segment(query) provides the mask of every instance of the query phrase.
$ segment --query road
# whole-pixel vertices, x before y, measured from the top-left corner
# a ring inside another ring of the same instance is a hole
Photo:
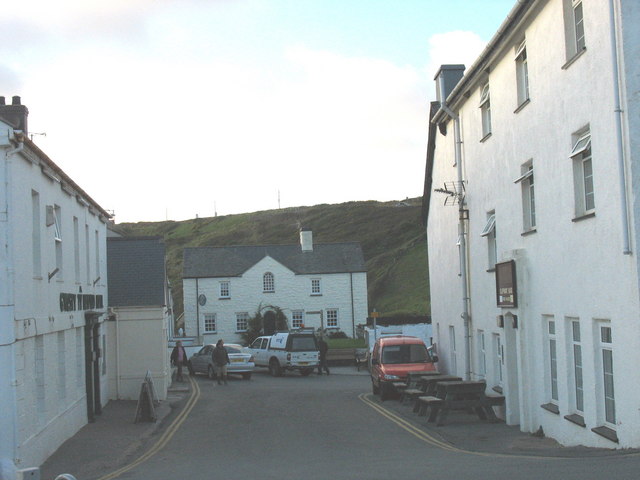
[[[165,446],[144,462],[119,477],[130,480],[209,479],[303,479],[307,480],[346,479],[483,479],[564,480],[608,477],[618,479],[637,479],[640,461],[638,455],[596,456],[583,455],[579,458],[558,458],[518,455],[496,455],[489,452],[473,453],[449,447],[408,423],[406,419],[419,420],[412,413],[403,419],[396,414],[399,405],[385,402],[392,409],[379,410],[377,398],[370,404],[370,382],[367,376],[341,375],[301,377],[295,373],[276,379],[258,371],[250,381],[233,380],[226,386],[219,386],[203,377],[196,377],[200,397],[169,438]],[[423,420],[414,423],[419,427]]]

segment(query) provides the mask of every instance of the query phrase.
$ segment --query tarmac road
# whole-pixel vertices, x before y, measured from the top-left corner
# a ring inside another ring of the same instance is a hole
[[[393,400],[382,403],[370,394],[369,376],[346,374],[302,377],[294,373],[277,379],[257,371],[251,381],[233,380],[226,386],[219,386],[203,377],[196,377],[192,396],[184,401],[146,448],[150,455],[134,467],[113,477],[104,469],[93,479],[109,480],[116,478],[135,480],[190,478],[203,479],[368,479],[527,479],[564,480],[607,477],[618,479],[637,479],[640,468],[640,456],[636,453],[590,449],[566,449],[547,439],[539,439],[502,424],[487,424],[463,413],[450,414],[450,424],[442,427],[426,427],[424,418],[415,416],[409,407]],[[136,463],[136,456],[132,456],[128,463]]]

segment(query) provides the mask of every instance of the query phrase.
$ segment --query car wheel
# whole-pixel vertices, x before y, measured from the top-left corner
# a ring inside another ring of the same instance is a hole
[[[310,375],[312,373],[313,369],[309,368],[303,368],[305,369],[301,369],[300,373],[302,374],[300,375],[306,376]]]
[[[210,364],[208,367],[207,375],[209,379],[214,380],[216,377],[213,367]]]
[[[272,359],[269,364],[269,371],[272,376],[277,377],[282,375],[282,371],[278,361],[276,359]]]
[[[252,376],[251,372],[247,373],[243,373],[242,375],[242,378],[245,380],[250,380],[251,378],[251,374]]]
[[[373,394],[378,394],[379,392],[379,386],[378,388],[372,380],[372,390]]]

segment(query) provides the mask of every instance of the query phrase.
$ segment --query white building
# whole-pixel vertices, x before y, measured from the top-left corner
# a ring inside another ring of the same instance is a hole
[[[162,237],[124,237],[110,236],[107,241],[108,275],[110,316],[107,324],[108,338],[107,367],[109,379],[109,399],[137,400],[139,396],[142,382],[149,371],[158,400],[165,400],[171,379],[168,350],[168,335],[173,323],[171,294],[166,272],[165,247]]]
[[[349,336],[355,336],[355,325],[366,322],[368,309],[366,268],[362,251],[358,243],[313,244],[312,231],[301,230],[299,245],[272,245],[186,248],[184,252],[183,281],[185,324],[185,335],[196,337],[206,343],[214,343],[219,337],[228,342],[241,342],[241,333],[247,330],[247,322],[262,306],[264,319],[264,332],[268,334],[276,330],[274,306],[280,308],[286,316],[290,329],[302,326],[342,331]]]
[[[640,382],[640,322],[638,243],[640,175],[640,63],[640,4],[635,0],[527,0],[518,2],[479,58],[462,76],[462,65],[444,65],[437,75],[438,103],[432,104],[423,210],[427,221],[432,316],[442,369],[473,380],[486,378],[488,390],[502,391],[506,398],[505,420],[527,432],[539,430],[565,444],[617,448],[640,447],[640,417],[638,413],[638,386]]]
[[[106,224],[111,216],[93,200],[28,138],[27,125],[28,109],[14,96],[12,105],[5,105],[5,97],[0,97],[0,235],[2,247],[0,254],[0,404],[3,410],[0,421],[0,461],[5,471],[38,466],[63,443],[98,413],[106,402],[106,365],[100,353],[105,350],[106,340],[103,323],[107,298],[106,273]]]

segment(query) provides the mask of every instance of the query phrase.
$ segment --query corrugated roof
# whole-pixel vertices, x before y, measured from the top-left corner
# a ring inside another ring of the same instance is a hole
[[[165,246],[161,237],[109,237],[107,241],[107,255],[109,306],[165,306]]]
[[[366,271],[363,253],[360,244],[356,242],[328,244],[314,244],[313,251],[302,252],[300,245],[276,245],[184,248],[183,278],[199,278],[240,276],[246,271],[267,256],[277,261],[297,274],[316,274],[362,272]]]

